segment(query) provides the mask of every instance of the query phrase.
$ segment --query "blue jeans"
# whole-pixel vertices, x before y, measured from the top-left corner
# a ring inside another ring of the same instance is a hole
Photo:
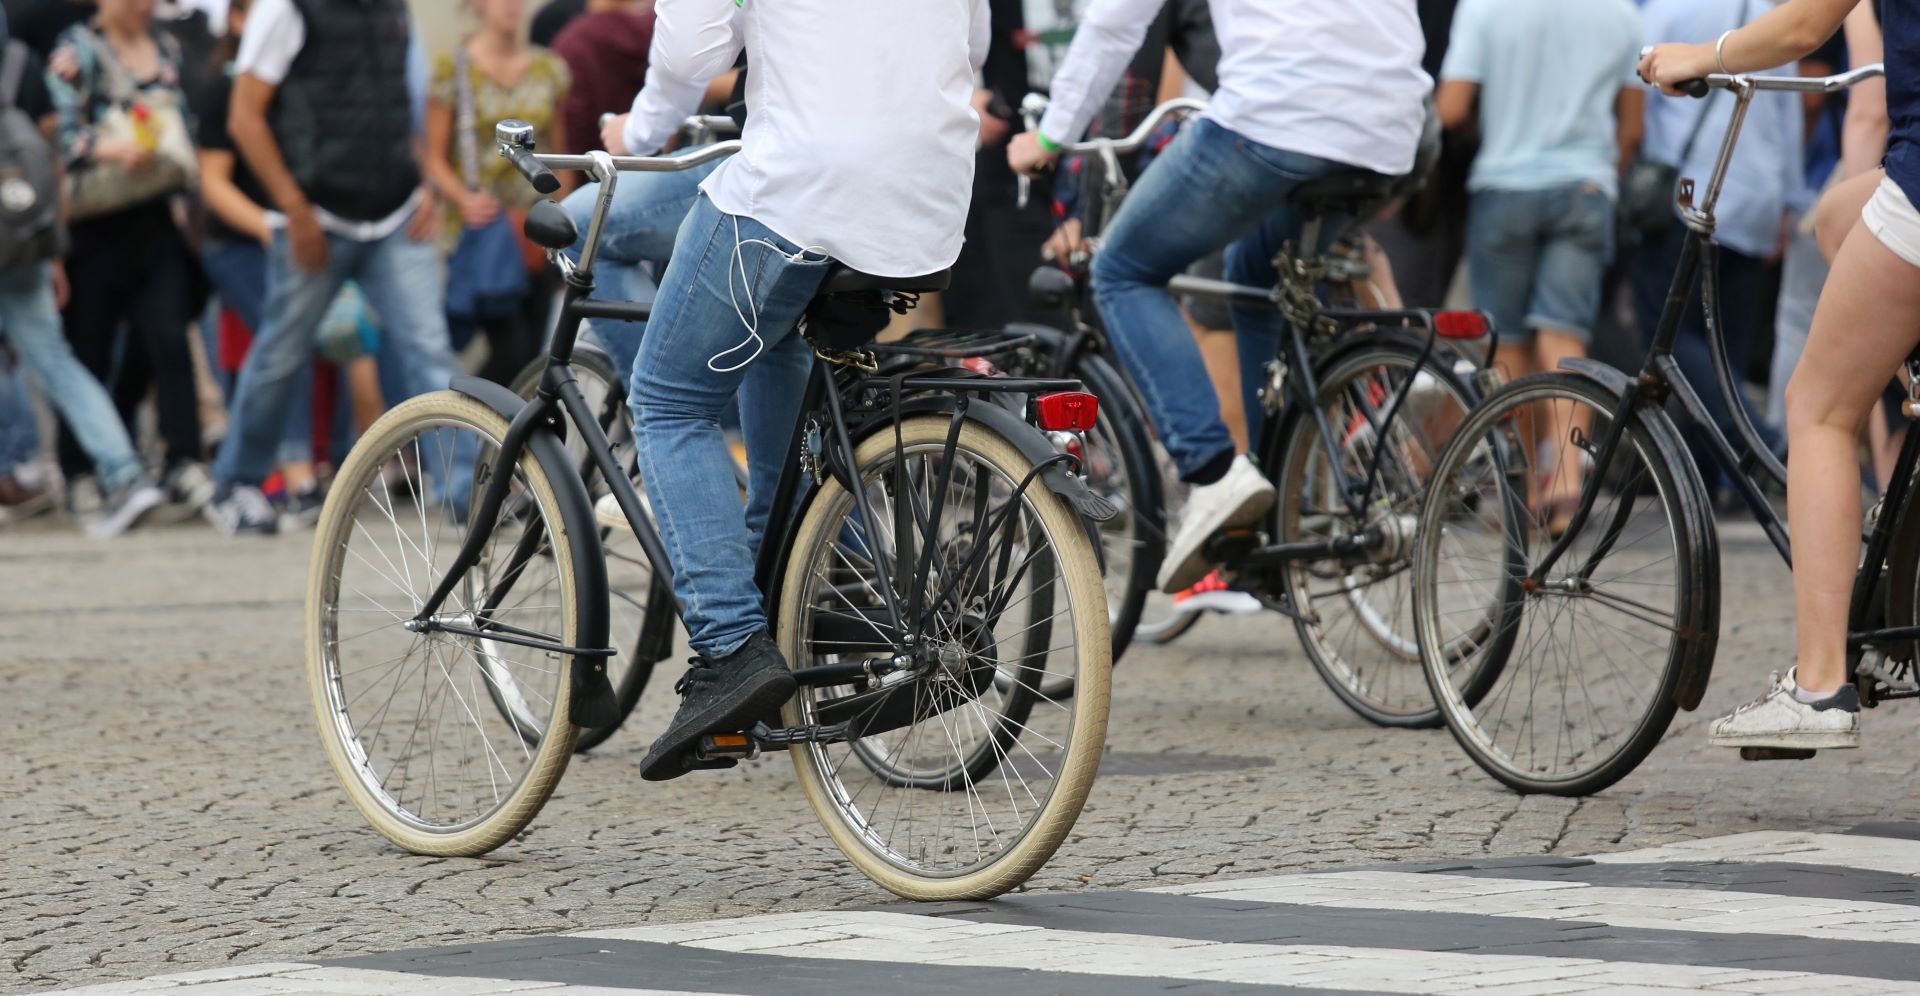
[[[811,347],[793,330],[827,274],[828,258],[807,253],[749,217],[730,218],[701,196],[678,233],[677,249],[661,280],[652,318],[632,370],[629,396],[637,431],[639,468],[674,572],[673,581],[694,650],[711,658],[727,655],[768,625],[762,595],[754,581],[754,553],[769,520],[772,499],[812,364]],[[741,507],[729,451],[718,420],[724,408],[738,394],[750,466],[747,506]],[[756,307],[763,351],[742,369],[714,370],[739,365],[752,353],[751,338],[733,302],[736,295],[750,315]],[[781,252],[759,243],[739,245],[746,278],[743,285],[734,266],[736,220],[740,239],[772,242]]]
[[[664,267],[670,258],[676,235],[699,195],[699,184],[719,167],[717,162],[682,172],[629,172],[620,174],[601,236],[596,264],[596,299],[650,304],[655,299],[656,285],[644,266]],[[597,319],[592,328],[618,370],[630,370],[638,350],[646,324]],[[577,262],[585,244],[589,223],[600,189],[596,183],[577,189],[563,203],[581,235],[569,254]]]
[[[40,427],[30,399],[23,369],[0,363],[0,476],[10,475],[15,469],[36,463],[40,452]]]
[[[210,238],[202,249],[203,271],[221,300],[250,331],[257,331],[262,325],[266,301],[268,254],[265,247],[256,242]],[[312,458],[311,433],[312,386],[311,364],[309,360],[306,374],[296,379],[278,459],[282,462],[304,461]],[[231,403],[234,385],[222,383]],[[216,352],[210,337],[207,354],[211,358]]]
[[[1613,256],[1615,215],[1613,198],[1593,184],[1577,183],[1536,190],[1481,190],[1472,192],[1467,241],[1467,251],[1474,306],[1489,313],[1501,342],[1527,342],[1543,327],[1589,344],[1599,315],[1606,269]]]
[[[0,327],[25,368],[36,378],[49,401],[94,464],[103,489],[113,490],[142,473],[142,467],[111,398],[100,384],[77,359],[62,332],[60,313],[55,306],[50,270],[44,263],[0,270]]]
[[[295,267],[284,230],[276,233],[269,255],[264,316],[239,375],[231,405],[233,424],[213,470],[220,484],[260,485],[272,470],[300,384],[312,381],[309,369],[318,327],[333,299],[348,280],[356,281],[383,326],[383,354],[393,357],[403,391],[387,398],[391,404],[417,394],[445,389],[459,370],[449,346],[443,309],[444,285],[438,249],[432,243],[415,241],[403,229],[377,241],[363,241],[328,235],[329,261],[325,272],[313,275]],[[460,432],[448,479],[438,483],[458,502],[467,494],[475,439]]]
[[[1234,447],[1198,348],[1166,284],[1195,261],[1225,247],[1225,279],[1241,284],[1271,288],[1278,281],[1272,260],[1286,241],[1299,237],[1303,220],[1287,202],[1300,183],[1355,167],[1261,145],[1203,118],[1190,124],[1145,171],[1107,231],[1092,272],[1096,303],[1118,354],[1141,391],[1163,440],[1184,479],[1232,453]],[[1257,437],[1262,409],[1256,396],[1267,363],[1276,356],[1285,326],[1277,310],[1236,304],[1231,310],[1239,346],[1242,386],[1249,433]],[[1331,219],[1322,238],[1328,242],[1340,232]]]

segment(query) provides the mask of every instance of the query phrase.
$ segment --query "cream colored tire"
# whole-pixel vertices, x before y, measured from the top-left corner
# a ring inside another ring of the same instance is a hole
[[[1055,748],[1064,748],[1050,772],[1053,782],[1011,843],[989,859],[946,872],[912,867],[868,837],[837,798],[842,776],[831,773],[831,752],[853,745],[797,745],[790,751],[809,802],[831,837],[856,867],[878,884],[905,899],[929,901],[984,899],[1021,886],[1051,858],[1075,823],[1093,783],[1105,743],[1111,672],[1108,608],[1096,554],[1080,517],[1036,477],[1022,496],[1027,524],[1038,526],[1055,553],[1054,575],[1059,585],[1052,619],[1070,620],[1074,634],[1072,698],[1038,701],[1034,710],[1060,716],[1066,739],[1023,746],[1016,763],[1002,762],[1001,773],[1024,764],[1046,764]],[[810,500],[796,529],[781,589],[778,630],[781,649],[793,667],[804,667],[814,659],[800,632],[807,622],[814,558],[841,537],[852,496],[831,478]],[[1010,442],[979,424],[968,421],[958,436],[958,449],[1008,482],[1026,481],[1033,464]],[[900,440],[909,455],[943,446],[949,431],[948,416],[911,417],[900,424]],[[855,448],[864,481],[891,467],[897,437],[890,427],[874,433]],[[784,708],[783,719],[790,726],[808,722],[803,704],[810,690],[805,688]],[[920,788],[885,789],[935,799],[954,794]],[[923,727],[965,711],[960,707],[915,724]],[[842,759],[841,772],[860,766],[857,761]]]
[[[355,524],[367,507],[397,520],[409,518],[384,484],[395,455],[425,432],[440,428],[473,433],[497,446],[506,434],[509,422],[477,400],[450,391],[418,396],[392,409],[371,427],[343,462],[317,525],[306,599],[306,633],[309,686],[321,739],[329,761],[353,805],[376,831],[410,852],[440,856],[473,856],[491,851],[524,830],[548,799],[572,756],[577,730],[568,720],[571,657],[552,657],[555,680],[544,735],[520,752],[485,744],[500,762],[520,769],[504,792],[496,784],[492,805],[472,818],[439,825],[408,811],[386,788],[354,724],[354,702],[344,685],[354,666],[372,669],[378,665],[343,664],[342,654],[363,653],[342,630],[366,624],[343,614],[342,574],[367,561],[375,577],[409,574],[408,583],[422,599],[440,575],[418,569],[434,561],[451,562],[452,551],[422,553],[423,563],[396,571],[391,558],[385,568],[366,549],[376,531]],[[546,569],[557,578],[554,623],[564,645],[577,646],[577,606],[594,593],[583,591],[568,534],[592,527],[590,510],[580,522],[585,499],[565,502],[550,473],[571,472],[564,466],[545,468],[530,445],[515,468],[525,497],[551,532]],[[482,688],[472,677],[498,665],[498,650],[484,667],[471,648],[464,657],[454,654],[449,668],[444,653],[435,665],[447,678],[441,706],[459,721],[471,718],[478,738],[506,720],[483,689],[477,695],[462,690],[453,673],[468,666],[467,689]],[[394,544],[404,552],[434,551],[435,546]],[[459,526],[441,524],[439,537],[452,527],[456,549]],[[396,539],[402,535],[403,523],[394,521]],[[541,652],[514,648],[517,656]],[[375,489],[386,492],[384,506]]]

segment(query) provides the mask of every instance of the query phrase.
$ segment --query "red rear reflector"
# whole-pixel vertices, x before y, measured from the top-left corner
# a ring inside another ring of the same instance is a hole
[[[1036,397],[1033,403],[1034,418],[1041,429],[1048,431],[1086,432],[1093,428],[1097,420],[1098,402],[1094,395],[1082,392],[1061,392]]]
[[[1434,313],[1433,318],[1434,328],[1439,337],[1454,340],[1465,340],[1482,338],[1488,334],[1490,330],[1488,319],[1483,313],[1476,311],[1443,311]]]

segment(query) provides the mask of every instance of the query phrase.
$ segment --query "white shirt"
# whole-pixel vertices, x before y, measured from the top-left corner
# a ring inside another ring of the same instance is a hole
[[[732,67],[744,45],[749,62],[743,147],[701,185],[720,211],[753,218],[800,247],[818,248],[852,268],[889,277],[913,276],[949,268],[959,254],[969,205],[979,122],[971,104],[976,72],[984,61],[989,37],[986,0],[742,0],[659,0],[646,80],[625,129],[632,152],[657,151],[697,106],[706,83]]]
[[[1225,128],[1261,144],[1393,175],[1411,170],[1426,116],[1424,102],[1433,84],[1420,65],[1425,43],[1413,0],[1211,0],[1209,5],[1222,52],[1218,89],[1204,114]],[[1082,18],[1065,61],[1053,80],[1050,106],[1040,131],[1055,142],[1077,141],[1124,72],[1164,0],[1093,0]]]
[[[255,0],[249,11],[235,60],[234,73],[251,75],[276,88],[282,84],[305,43],[305,21],[292,0]],[[391,235],[407,224],[418,209],[422,195],[417,189],[407,202],[386,217],[372,221],[357,221],[340,218],[317,206],[313,209],[317,221],[324,230],[341,237],[364,242],[378,241]],[[285,215],[269,209],[265,218],[270,228],[283,228],[286,223]],[[410,44],[409,63],[416,61],[417,45]]]

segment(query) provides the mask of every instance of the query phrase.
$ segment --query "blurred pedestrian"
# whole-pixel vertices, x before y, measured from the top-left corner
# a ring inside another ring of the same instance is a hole
[[[21,370],[0,361],[0,472],[0,507],[10,519],[48,508],[52,502],[39,461],[39,426],[30,408],[20,372],[32,372],[55,411],[70,425],[90,458],[104,495],[101,512],[86,525],[96,538],[118,535],[163,501],[163,494],[151,483],[105,390],[76,358],[62,334],[58,303],[66,288],[60,257],[66,241],[55,153],[44,138],[55,128],[55,110],[37,58],[25,45],[8,41],[6,20],[0,16],[0,172],[8,177],[0,203],[0,340],[19,357]]]
[[[426,166],[430,180],[449,204],[442,244],[449,251],[448,322],[456,345],[484,330],[489,350],[479,375],[507,385],[538,352],[541,314],[548,296],[532,277],[546,274],[544,255],[527,247],[519,223],[541,196],[505,159],[493,153],[495,123],[515,118],[533,125],[538,148],[567,149],[569,137],[559,112],[572,81],[566,63],[550,50],[530,45],[524,31],[523,0],[467,0],[478,21],[477,30],[435,60],[429,87]],[[569,188],[577,182],[578,173],[565,173],[562,182]]]
[[[530,26],[530,39],[533,44],[542,47],[552,47],[559,34],[574,20],[587,10],[589,0],[548,0],[535,15]]]
[[[61,35],[73,25],[84,23],[96,13],[96,0],[25,0],[13,14],[10,26],[12,37],[26,45],[32,52],[43,60],[52,54]]]
[[[626,113],[644,82],[655,19],[650,0],[591,0],[584,15],[569,23],[553,41],[552,50],[565,60],[573,82],[560,107],[560,121],[571,152],[582,153],[602,149],[599,121],[601,115]]]
[[[1515,377],[1557,368],[1563,360],[1585,357],[1601,307],[1602,281],[1612,256],[1618,176],[1637,150],[1644,94],[1634,73],[1641,42],[1639,18],[1628,0],[1591,0],[1571,6],[1554,0],[1462,0],[1456,10],[1436,101],[1443,124],[1455,132],[1477,122],[1481,140],[1469,177],[1468,266],[1475,306],[1490,313],[1503,346],[1499,354]],[[1567,413],[1555,411],[1533,433],[1552,450],[1538,456],[1535,511],[1557,530],[1579,504],[1583,454],[1568,438],[1587,427],[1567,424]]]
[[[178,44],[154,26],[154,0],[100,0],[97,16],[62,33],[47,79],[58,119],[58,143],[66,165],[72,243],[65,268],[71,291],[64,310],[65,332],[82,364],[111,390],[122,420],[131,435],[137,409],[153,388],[164,454],[163,483],[175,503],[190,509],[206,502],[211,489],[203,466],[197,389],[188,333],[196,281],[193,258],[174,203],[194,188],[197,166],[180,74]],[[61,432],[59,457],[72,501],[84,511],[92,504],[91,463],[70,426]]]
[[[225,534],[277,532],[279,516],[259,489],[272,469],[293,394],[322,321],[344,284],[355,280],[377,315],[399,379],[411,394],[444,389],[457,371],[445,332],[437,199],[421,181],[407,82],[412,30],[404,0],[254,0],[237,58],[229,124],[235,144],[277,209],[269,214],[268,291],[260,327],[238,378],[232,408],[233,425],[214,469],[219,488],[211,517]],[[457,502],[471,467],[456,459],[455,480],[438,482]]]

